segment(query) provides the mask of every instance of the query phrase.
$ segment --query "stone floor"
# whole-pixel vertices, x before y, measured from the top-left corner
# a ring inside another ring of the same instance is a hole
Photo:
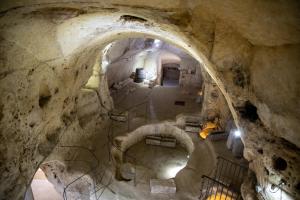
[[[141,84],[130,83],[125,87],[112,94],[115,103],[115,107],[120,110],[130,112],[130,116],[132,128],[135,128],[134,118],[140,117],[141,118],[146,118],[149,123],[159,122],[165,120],[175,120],[176,116],[183,113],[191,114],[200,113],[201,109],[201,104],[196,102],[197,96],[198,91],[199,93],[200,88],[192,88],[170,87],[156,86],[151,89],[145,85],[141,83]],[[179,101],[184,102],[184,105],[175,105],[175,101]]]
[[[98,158],[106,169],[103,182],[105,190],[98,190],[97,195],[102,197],[99,199],[126,200],[140,199],[147,200],[163,200],[167,199],[186,200],[198,199],[202,175],[211,175],[216,165],[216,157],[219,155],[238,162],[244,162],[243,160],[234,158],[230,152],[226,147],[226,141],[213,142],[208,140],[203,140],[195,133],[187,133],[192,138],[195,148],[194,152],[187,158],[187,153],[180,146],[174,149],[170,149],[163,147],[152,146],[146,145],[143,141],[132,146],[127,152],[134,155],[137,161],[136,166],[136,180],[127,182],[123,181],[116,181],[114,178],[114,168],[111,164],[109,157],[110,146],[109,145],[107,134],[100,134],[96,136],[93,140],[98,141],[95,152]],[[199,88],[193,88],[167,87],[157,86],[151,89],[143,84],[130,83],[125,87],[112,93],[115,104],[115,108],[120,111],[127,111],[129,118],[128,122],[113,122],[106,127],[106,133],[112,128],[111,135],[113,137],[120,136],[132,131],[141,126],[147,124],[170,122],[171,120],[175,124],[176,118],[179,114],[194,115],[200,115],[201,109],[201,105],[196,101]],[[176,185],[178,191],[174,194],[151,194],[149,183],[151,178],[172,178],[175,170],[180,169],[174,178]],[[174,101],[179,101],[184,102],[184,105],[176,105]],[[168,168],[175,169],[169,175]],[[98,173],[104,170],[99,168]]]
[[[175,149],[168,149],[164,147],[150,146],[146,145],[143,141],[131,147],[128,151],[129,155],[134,155],[137,161],[137,179],[135,183],[129,182],[115,182],[110,185],[117,194],[114,199],[162,199],[197,199],[201,182],[201,175],[211,175],[216,164],[216,157],[220,155],[235,161],[241,162],[241,160],[234,158],[230,152],[226,147],[226,141],[211,142],[207,140],[200,139],[197,134],[188,133],[193,140],[195,147],[195,151],[190,155],[186,166],[179,170],[175,178],[177,189],[177,194],[150,194],[149,182],[151,178],[170,178],[173,176],[166,172],[168,167],[178,164],[182,167],[188,159],[184,149],[177,148]],[[132,83],[112,95],[115,100],[115,105],[116,109],[129,112],[129,123],[114,123],[114,127],[113,136],[119,136],[131,131],[142,125],[166,121],[174,121],[179,114],[195,115],[199,115],[202,106],[196,102],[198,88],[188,90],[177,87],[167,87],[157,86],[151,89],[142,84],[136,84]],[[175,101],[183,101],[185,105],[175,105]]]
[[[129,154],[132,158],[133,156],[136,160],[136,164],[142,166],[146,167],[146,168],[155,172],[156,176],[153,178],[164,179],[174,178],[179,171],[187,165],[188,157],[189,157],[187,151],[182,147],[178,145],[174,148],[158,146],[149,145],[145,144],[145,141],[141,141],[133,146],[127,151],[125,155]]]

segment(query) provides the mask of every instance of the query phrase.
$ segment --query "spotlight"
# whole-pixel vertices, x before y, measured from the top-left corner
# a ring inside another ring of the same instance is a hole
[[[107,60],[103,60],[105,61],[102,61],[102,64],[105,66],[109,64]]]
[[[154,47],[159,47],[161,43],[161,41],[157,39],[155,39],[154,42]]]
[[[158,44],[159,42],[160,44],[160,40],[156,39],[155,38],[154,43]]]
[[[236,137],[240,137],[241,135],[241,131],[239,130],[235,130],[234,133],[235,138]]]

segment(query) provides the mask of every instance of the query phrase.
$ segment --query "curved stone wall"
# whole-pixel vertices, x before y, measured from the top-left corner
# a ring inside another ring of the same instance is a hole
[[[123,159],[124,154],[128,148],[141,141],[147,137],[145,136],[154,135],[171,136],[175,138],[176,138],[177,142],[187,150],[189,155],[193,154],[194,148],[194,144],[192,140],[188,134],[186,132],[170,123],[162,123],[158,124],[153,124],[142,126],[131,132],[123,136],[119,136],[114,139],[114,144],[111,151],[113,156],[116,167],[116,174],[118,177],[118,171],[120,167],[124,160]]]
[[[261,164],[253,168],[260,183],[260,168],[273,168],[271,162],[257,162],[266,157],[261,157],[252,143],[254,141],[271,153],[275,148],[279,155],[287,151],[299,157],[298,149],[300,145],[299,124],[299,80],[300,75],[299,58],[300,29],[299,24],[299,0],[281,1],[240,0],[226,1],[213,1],[209,0],[197,1],[139,1],[121,2],[117,0],[109,1],[80,2],[67,0],[62,3],[50,0],[46,1],[33,0],[15,1],[1,1],[0,26],[0,132],[1,183],[0,194],[4,199],[22,199],[25,189],[38,166],[52,151],[63,135],[69,135],[71,139],[83,137],[84,128],[78,125],[77,107],[78,95],[92,74],[96,58],[105,45],[117,39],[139,36],[155,37],[184,49],[202,64],[220,89],[228,104],[234,119],[243,132],[243,141],[252,155],[246,155],[250,162]],[[101,118],[94,114],[90,121],[101,123],[108,108],[111,108],[104,72],[95,75],[100,78],[96,90],[100,96]],[[290,174],[274,170],[274,174],[287,181],[287,186],[283,188],[289,193],[299,195],[299,176],[291,176],[298,173],[295,161],[287,165],[292,167]],[[257,118],[254,122],[248,119],[243,110],[247,101],[257,109]],[[281,180],[274,180],[271,175],[265,174],[268,182],[278,185]],[[269,138],[280,141],[280,150]],[[241,118],[244,122],[240,125]]]

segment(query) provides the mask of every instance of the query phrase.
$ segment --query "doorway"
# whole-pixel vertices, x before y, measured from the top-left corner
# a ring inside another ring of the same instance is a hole
[[[162,86],[171,87],[175,87],[179,85],[180,71],[179,69],[180,65],[175,63],[170,63],[166,64],[163,64],[162,67],[162,82],[161,80]]]

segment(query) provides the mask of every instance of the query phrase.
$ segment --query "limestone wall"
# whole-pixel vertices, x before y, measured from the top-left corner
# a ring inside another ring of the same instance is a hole
[[[248,137],[253,138],[254,143],[264,147],[264,152],[275,152],[279,155],[293,154],[295,159],[299,158],[299,99],[299,44],[300,40],[299,25],[299,0],[279,1],[241,0],[225,1],[218,0],[182,1],[103,1],[91,3],[84,3],[65,1],[61,4],[50,0],[46,1],[32,0],[16,1],[12,0],[0,2],[0,121],[0,170],[1,178],[0,195],[2,199],[22,199],[26,189],[35,171],[43,160],[48,156],[64,134],[80,138],[82,129],[79,125],[77,107],[78,95],[92,74],[95,61],[101,50],[108,44],[117,39],[144,36],[154,36],[186,50],[200,62],[222,92],[236,123],[243,131],[242,138],[248,152],[252,152],[251,156],[244,153],[251,163],[261,163],[252,167],[261,185],[261,177],[265,176],[268,182],[277,184],[281,182],[270,175],[263,175],[259,172],[263,167],[269,170],[275,167],[269,162],[258,162],[261,158]],[[296,161],[290,161],[287,173],[273,171],[275,175],[286,181],[285,191],[295,196],[299,194],[299,177],[291,174],[297,174],[298,167]],[[100,73],[95,76],[99,81],[98,93],[100,97],[101,108],[109,108],[105,75]],[[249,102],[257,109],[258,119],[252,121],[239,112],[239,107],[245,106],[245,102]],[[255,131],[255,127],[249,130],[246,126],[263,127],[263,131]],[[95,92],[88,95],[96,102]],[[281,149],[272,140],[279,141]],[[92,118],[102,122],[102,117]],[[80,117],[89,111],[82,111]],[[136,17],[123,17],[130,14]]]

